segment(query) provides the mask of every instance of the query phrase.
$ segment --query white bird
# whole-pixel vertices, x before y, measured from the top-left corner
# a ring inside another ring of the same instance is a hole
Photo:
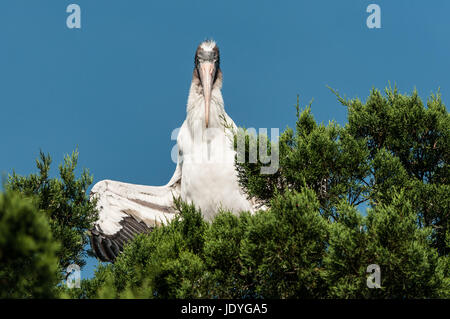
[[[171,221],[176,215],[173,199],[179,197],[185,202],[192,203],[201,210],[205,220],[211,221],[221,208],[237,214],[242,211],[254,212],[257,206],[255,199],[249,199],[238,183],[237,173],[234,165],[235,153],[232,140],[233,134],[237,128],[235,124],[225,111],[221,90],[223,77],[220,67],[219,49],[214,41],[208,40],[198,46],[195,56],[195,65],[187,105],[187,116],[178,134],[177,143],[179,152],[176,169],[170,181],[165,186],[151,186],[137,185],[108,180],[99,181],[91,190],[91,198],[98,198],[97,206],[99,213],[99,218],[91,232],[91,246],[98,257],[104,261],[113,261],[123,249],[124,244],[139,233],[148,232],[154,227]]]

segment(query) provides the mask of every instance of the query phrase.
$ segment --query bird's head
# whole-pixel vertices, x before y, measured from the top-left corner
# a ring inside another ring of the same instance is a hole
[[[202,92],[205,102],[205,120],[206,128],[208,128],[209,123],[209,112],[211,100],[211,93],[214,86],[218,81],[218,78],[221,78],[219,48],[213,40],[208,40],[201,43],[196,50],[195,59],[194,79],[198,85],[201,92]]]

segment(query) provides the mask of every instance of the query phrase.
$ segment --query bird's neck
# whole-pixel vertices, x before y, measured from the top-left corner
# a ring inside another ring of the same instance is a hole
[[[193,81],[191,85],[187,106],[187,119],[190,128],[206,129],[205,112],[205,102],[203,94],[199,85]],[[224,103],[221,91],[221,87],[219,85],[215,85],[211,93],[211,99],[209,115],[209,128],[219,128],[223,127],[223,117],[225,113],[224,107]]]

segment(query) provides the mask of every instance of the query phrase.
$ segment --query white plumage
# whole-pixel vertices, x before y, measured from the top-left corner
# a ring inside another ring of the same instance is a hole
[[[222,84],[222,75],[219,64],[219,51],[214,41],[205,41],[198,47],[195,58],[195,66],[187,104],[187,116],[178,134],[177,141],[179,153],[177,167],[171,180],[164,186],[148,186],[131,184],[108,180],[98,182],[91,191],[91,196],[98,199],[99,218],[91,232],[91,244],[98,257],[103,260],[113,261],[125,243],[138,233],[149,231],[155,226],[172,220],[176,213],[173,206],[173,198],[179,197],[188,203],[193,202],[201,211],[206,220],[211,221],[221,209],[230,211],[236,214],[242,211],[254,211],[254,200],[249,200],[239,185],[234,163],[235,153],[233,146],[233,130],[237,129],[235,124],[225,111],[221,90]]]

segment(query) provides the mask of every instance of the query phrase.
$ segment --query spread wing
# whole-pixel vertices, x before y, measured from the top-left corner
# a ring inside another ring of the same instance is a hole
[[[180,195],[181,168],[178,164],[175,172],[169,183],[163,186],[150,186],[138,185],[109,180],[103,180],[94,185],[90,193],[91,198],[97,198],[97,208],[99,212],[99,218],[94,227],[90,232],[91,242],[91,246],[95,254],[100,260],[113,262],[126,243],[140,233],[150,232],[155,226],[166,223],[174,218],[176,213],[173,207],[173,199]]]

